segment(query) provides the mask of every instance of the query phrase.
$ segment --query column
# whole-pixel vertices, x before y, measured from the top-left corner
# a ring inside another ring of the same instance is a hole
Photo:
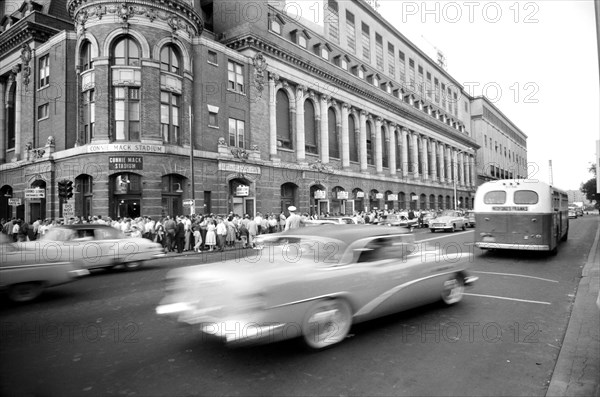
[[[271,159],[277,157],[277,136],[276,113],[276,86],[275,79],[271,74],[268,81],[270,97],[269,106],[269,154]]]
[[[381,117],[377,117],[375,123],[375,131],[371,131],[374,133],[374,138],[375,150],[374,150],[376,170],[377,174],[383,174],[382,149],[382,124],[383,120]]]
[[[437,183],[437,142],[431,138],[430,142],[431,146],[431,162],[432,180]]]
[[[408,167],[409,163],[408,154],[408,130],[403,128],[401,131],[402,147],[402,177],[405,178],[408,176]]]
[[[423,180],[427,181],[429,178],[429,172],[428,151],[428,139],[426,136],[422,136],[421,140],[422,144],[422,168]]]
[[[397,171],[396,162],[397,158],[396,157],[396,124],[391,122],[388,126],[388,134],[389,140],[388,144],[389,152],[389,167],[391,176],[396,176]],[[396,193],[398,192],[393,192]]]
[[[446,182],[452,183],[453,173],[452,168],[453,164],[452,157],[452,152],[450,147],[446,145],[446,157],[445,155],[446,161]]]
[[[418,134],[416,133],[411,133],[412,146],[412,150],[411,152],[412,156],[411,160],[413,172],[413,176],[415,180],[419,177],[418,162]]]
[[[347,103],[342,103],[341,118],[342,116],[341,125],[341,141],[342,145],[341,150],[342,168],[347,169],[350,167],[349,145],[350,141],[349,133],[348,128],[349,106]]]
[[[305,90],[303,86],[298,86],[295,91],[296,95],[296,113],[295,121],[296,129],[296,160],[299,162],[305,162],[305,144],[304,121],[304,90]]]
[[[15,117],[15,147],[13,161],[17,161],[21,159],[21,132],[22,100],[22,82],[21,71],[15,74],[16,94],[14,99]]]
[[[438,153],[437,154],[439,159],[440,167],[439,165],[440,171],[439,179],[440,183],[444,183],[445,181],[445,172],[444,151],[444,144],[440,141],[437,148],[438,149]]]
[[[461,185],[464,186],[466,185],[465,181],[465,177],[464,168],[465,168],[464,163],[464,152],[459,154],[459,163],[458,161],[459,169],[459,180]]]
[[[475,161],[475,156],[471,155],[469,155],[469,160],[470,158],[469,165],[469,174],[470,182],[469,186],[472,188],[475,186],[476,182],[476,175],[475,170],[476,172]]]
[[[320,117],[320,150],[319,150],[321,162],[325,164],[329,162],[329,150],[328,111],[328,105],[329,97],[323,94],[319,96]]]
[[[5,145],[7,137],[6,122],[6,105],[5,99],[7,88],[6,81],[0,80],[0,164],[3,164],[5,161],[5,157],[6,149]]]
[[[359,156],[360,158],[360,171],[365,173],[368,169],[367,158],[367,149],[366,145],[367,137],[367,127],[366,129],[367,112],[363,110],[364,111],[360,111],[360,142],[359,140],[360,152]]]

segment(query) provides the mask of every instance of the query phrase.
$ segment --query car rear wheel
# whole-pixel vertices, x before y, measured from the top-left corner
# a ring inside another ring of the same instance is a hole
[[[127,262],[123,263],[123,266],[125,270],[130,271],[139,269],[143,264],[145,262],[141,261],[137,261],[133,262]]]
[[[9,299],[15,302],[26,302],[31,301],[35,299],[42,293],[43,289],[43,284],[40,282],[31,282],[25,283],[16,284],[10,287],[9,292]]]
[[[454,275],[452,278],[444,282],[442,294],[442,298],[443,302],[447,305],[452,305],[457,303],[461,301],[463,297],[464,293],[464,282],[463,278],[458,275]]]
[[[465,231],[467,227],[465,226],[467,225],[463,224],[461,229],[464,231]]]
[[[345,300],[339,299],[331,299],[317,302],[311,306],[305,315],[302,326],[302,331],[304,342],[309,348],[317,350],[322,349],[340,342],[345,339],[352,325],[352,312],[350,306]]]

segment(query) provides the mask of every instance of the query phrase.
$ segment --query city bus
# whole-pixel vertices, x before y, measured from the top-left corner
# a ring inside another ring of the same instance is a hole
[[[569,227],[568,214],[568,194],[563,191],[540,181],[523,179],[510,179],[487,182],[479,186],[476,193],[474,207],[476,221],[475,238],[475,245],[483,249],[538,250],[556,254],[559,242],[567,240]]]

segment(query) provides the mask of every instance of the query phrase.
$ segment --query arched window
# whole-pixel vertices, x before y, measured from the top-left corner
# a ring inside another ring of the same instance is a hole
[[[315,109],[313,103],[309,100],[304,101],[304,118],[305,140],[305,149],[307,153],[318,154],[318,144],[316,124]]]
[[[337,126],[336,114],[334,109],[330,107],[328,110],[328,124],[329,146],[329,156],[332,158],[340,158],[339,143],[338,135]]]
[[[160,58],[160,66],[161,70],[177,74],[180,74],[180,57],[178,49],[172,45],[166,45],[161,49]]]
[[[356,128],[354,118],[351,114],[348,117],[348,129],[349,139],[350,161],[358,162],[358,140],[357,135],[355,130]]]
[[[366,124],[366,135],[367,157],[367,164],[372,165],[374,165],[373,144],[372,146],[372,132],[371,125],[368,121]]]
[[[388,145],[389,147],[389,142],[386,141],[385,136],[385,131],[384,127],[381,127],[381,131],[380,132],[381,136],[382,148],[382,163],[383,167],[388,168],[389,166],[389,160],[388,156],[389,154],[389,150]]]
[[[93,67],[92,54],[92,47],[90,42],[87,40],[82,43],[80,50],[80,69],[82,72],[90,69]]]
[[[290,120],[290,102],[287,93],[283,90],[278,90],[276,97],[276,123],[278,146],[288,149],[292,149],[293,145]]]
[[[119,39],[115,44],[113,48],[112,59],[114,65],[119,65],[140,66],[140,52],[138,43],[133,39],[127,36],[126,36]]]

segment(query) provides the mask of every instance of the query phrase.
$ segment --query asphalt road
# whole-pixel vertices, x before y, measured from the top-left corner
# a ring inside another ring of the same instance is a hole
[[[231,349],[212,339],[199,335],[198,330],[155,315],[155,308],[163,295],[163,281],[167,270],[205,260],[220,260],[219,254],[167,258],[134,272],[98,271],[80,281],[48,290],[38,301],[23,306],[0,301],[0,395],[45,395],[68,396],[117,395],[147,396],[164,395],[429,395],[524,395],[545,396],[563,340],[577,285],[598,225],[598,217],[589,216],[571,221],[569,240],[560,246],[558,255],[516,252],[483,252],[471,246],[474,231],[433,234],[424,229],[415,232],[428,251],[438,243],[445,253],[443,260],[452,260],[458,250],[472,250],[475,254],[472,272],[480,278],[460,304],[449,308],[434,305],[354,326],[348,339],[330,349],[315,353],[305,351],[296,340],[269,345]]]

